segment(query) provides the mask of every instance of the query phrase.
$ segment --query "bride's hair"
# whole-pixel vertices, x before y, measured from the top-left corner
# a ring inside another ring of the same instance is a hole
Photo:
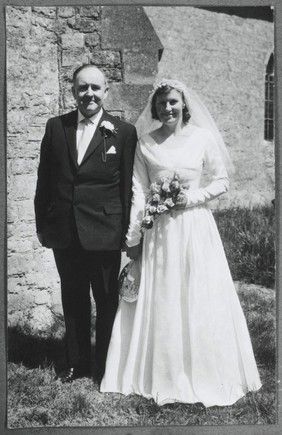
[[[151,103],[151,110],[152,118],[156,120],[159,120],[156,109],[156,102],[157,96],[162,95],[160,94],[165,94],[169,93],[173,89],[177,90],[180,94],[182,98],[184,105],[183,112],[182,110],[183,118],[183,123],[186,124],[188,123],[191,116],[189,112],[188,108],[185,103],[183,93],[177,89],[173,87],[166,84],[164,84],[156,89],[155,93],[153,95]]]

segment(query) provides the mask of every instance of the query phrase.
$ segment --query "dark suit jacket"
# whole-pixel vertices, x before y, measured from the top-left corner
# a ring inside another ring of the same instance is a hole
[[[77,110],[64,115],[52,118],[47,122],[45,134],[42,141],[35,199],[36,231],[42,233],[43,245],[50,248],[64,248],[70,245],[75,221],[81,245],[88,250],[113,250],[120,249],[128,226],[131,198],[133,161],[137,138],[135,127],[112,116],[104,111],[101,119],[80,166],[77,165],[76,139],[77,115]],[[103,140],[100,125],[103,120],[111,122],[117,131],[116,135],[110,134],[106,139],[106,150],[114,146],[117,154],[107,154],[106,163],[102,160]]]

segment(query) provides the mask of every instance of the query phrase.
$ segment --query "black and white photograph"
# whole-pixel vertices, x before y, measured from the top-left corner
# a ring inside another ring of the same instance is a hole
[[[5,5],[6,149],[7,374],[7,429],[59,428],[127,428],[127,435],[138,428],[188,431],[196,427],[250,427],[258,429],[275,427],[278,420],[276,251],[277,247],[276,104],[275,5],[229,6],[154,4],[101,4],[93,2],[59,5]]]

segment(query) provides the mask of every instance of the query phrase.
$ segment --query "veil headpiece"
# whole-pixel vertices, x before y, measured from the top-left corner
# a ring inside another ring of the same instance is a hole
[[[216,124],[207,108],[196,93],[196,92],[178,80],[170,79],[162,79],[154,85],[153,90],[148,99],[148,103],[135,124],[139,138],[144,135],[160,127],[161,123],[159,120],[153,119],[151,109],[153,96],[157,90],[163,87],[168,86],[178,91],[182,94],[184,102],[189,111],[191,117],[188,124],[192,124],[202,128],[208,129],[213,135],[215,139],[221,156],[228,172],[234,172],[234,167],[221,134],[218,129]]]

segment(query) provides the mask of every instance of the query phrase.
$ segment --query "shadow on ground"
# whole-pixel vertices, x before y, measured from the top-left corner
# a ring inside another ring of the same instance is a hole
[[[66,368],[65,349],[65,342],[63,336],[59,338],[53,337],[47,337],[26,333],[21,329],[17,327],[8,327],[8,361],[17,364],[22,364],[27,368],[32,369],[40,367],[41,368],[46,368],[52,366],[57,374]],[[92,353],[94,356],[95,347],[96,346],[92,345]]]
[[[65,364],[65,346],[63,338],[58,338],[38,336],[27,333],[16,327],[10,327],[8,330],[8,362],[21,363],[29,369],[40,367],[44,368],[47,367],[54,366],[55,370],[61,370]]]

